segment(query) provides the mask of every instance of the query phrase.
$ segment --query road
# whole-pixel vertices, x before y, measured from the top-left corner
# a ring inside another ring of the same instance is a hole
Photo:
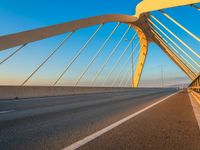
[[[98,131],[123,118],[148,106],[162,98],[177,91],[174,89],[139,89],[135,90],[127,90],[119,92],[98,93],[55,97],[9,100],[0,100],[0,149],[7,150],[13,150],[17,149],[24,150],[41,150],[55,150],[64,148],[73,143],[93,133]],[[88,148],[83,146],[84,150]],[[95,149],[94,148],[89,147],[88,149]]]

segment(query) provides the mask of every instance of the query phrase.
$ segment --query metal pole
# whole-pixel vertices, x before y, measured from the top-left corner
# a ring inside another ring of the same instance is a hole
[[[112,84],[112,86],[115,85],[115,81],[116,82],[118,78],[118,76],[119,78],[123,71],[123,68],[127,65],[130,60],[132,55],[137,47],[139,43],[138,41],[137,43],[134,48],[133,48],[131,53],[126,61],[122,66],[119,71],[116,75],[114,80]],[[138,53],[136,56],[138,56],[140,54]],[[134,58],[136,59],[138,57]]]
[[[114,71],[121,60],[124,55],[127,51],[131,44],[132,44],[134,43],[132,43],[135,38],[137,33],[135,33],[131,39],[126,47],[121,55],[115,63],[112,68],[108,75],[106,77],[104,81],[103,82],[103,86],[107,80],[108,78],[109,80],[109,78]],[[125,41],[128,41],[128,39],[125,39]],[[131,49],[133,49],[133,45],[132,45]]]
[[[163,66],[161,66],[161,76],[162,88],[164,87],[164,82],[163,79],[164,81],[163,76]]]
[[[163,67],[166,65],[160,65],[161,69],[161,87],[164,88],[164,74]]]
[[[133,80],[134,72],[133,66],[134,68],[133,61],[133,55],[132,53],[132,58],[131,62],[132,66],[131,65],[132,71],[132,73],[131,80],[133,84],[134,78]],[[132,50],[133,48],[133,41],[132,43]]]
[[[90,62],[86,68],[77,81],[76,80],[75,86],[77,86],[82,77],[83,77],[90,67],[97,57],[108,42],[113,34],[114,34],[117,28],[119,27],[120,23],[119,21],[118,24],[116,26],[107,38],[98,50],[97,52]]]
[[[121,43],[125,36],[128,32],[131,26],[129,25],[128,27],[121,38],[118,42],[116,46],[115,46],[108,57],[105,61],[101,66],[99,71],[97,72],[92,81],[91,85],[93,85],[100,74],[105,67],[112,56]]]

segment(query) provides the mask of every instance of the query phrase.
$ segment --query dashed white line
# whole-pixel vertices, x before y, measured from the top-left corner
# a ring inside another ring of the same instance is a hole
[[[160,103],[169,98],[173,96],[179,92],[177,92],[175,93],[170,95],[150,105],[130,115],[110,125],[90,135],[70,145],[62,149],[63,150],[74,150],[84,145],[100,136],[116,127],[131,119],[136,116],[149,109]]]
[[[9,113],[16,111],[17,110],[7,110],[3,111],[0,111],[0,114]]]

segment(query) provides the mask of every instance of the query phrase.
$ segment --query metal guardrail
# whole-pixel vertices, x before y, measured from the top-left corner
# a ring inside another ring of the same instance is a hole
[[[200,94],[200,73],[192,82],[189,86],[188,88]]]

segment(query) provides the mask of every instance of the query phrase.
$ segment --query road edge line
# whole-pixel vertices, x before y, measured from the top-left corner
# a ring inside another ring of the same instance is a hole
[[[120,125],[133,118],[149,109],[164,101],[173,96],[179,93],[181,91],[178,91],[178,92],[171,94],[160,100],[140,110],[122,119],[121,119],[118,121],[94,133],[70,145],[62,149],[63,150],[74,150],[81,147],[82,146],[86,144],[100,136],[109,131]]]

